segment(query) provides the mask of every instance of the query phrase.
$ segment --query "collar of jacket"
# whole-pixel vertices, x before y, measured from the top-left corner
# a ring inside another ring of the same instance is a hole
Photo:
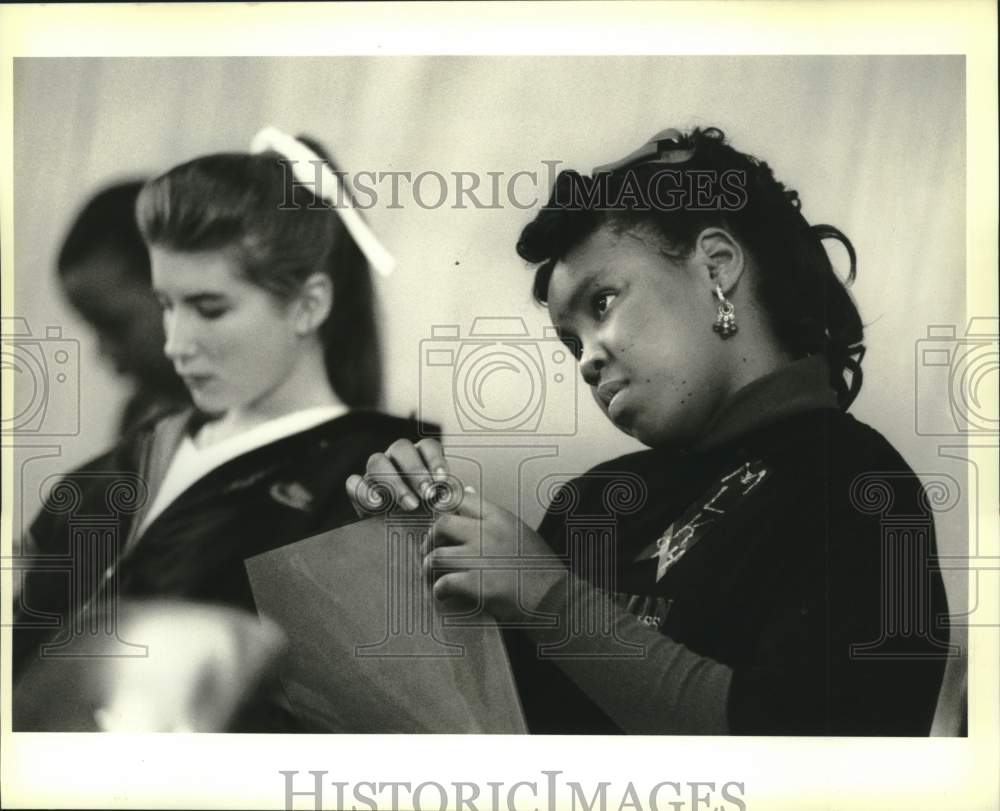
[[[702,438],[690,449],[695,452],[709,450],[723,445],[751,431],[770,425],[795,414],[818,409],[839,409],[837,397],[830,384],[828,361],[824,356],[811,356],[792,362],[748,384],[738,391],[710,422]]]

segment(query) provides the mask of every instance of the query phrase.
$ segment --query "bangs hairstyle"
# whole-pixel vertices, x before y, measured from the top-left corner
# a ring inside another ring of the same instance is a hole
[[[861,318],[847,288],[856,276],[856,253],[849,239],[833,225],[810,225],[801,213],[798,193],[777,181],[768,163],[733,149],[719,128],[695,129],[682,136],[677,146],[691,154],[678,163],[644,163],[589,177],[568,169],[558,174],[549,201],[521,233],[516,252],[536,267],[532,293],[538,302],[545,305],[553,266],[602,225],[623,230],[640,225],[653,226],[674,259],[683,259],[693,252],[697,235],[706,227],[721,227],[733,234],[754,259],[758,270],[754,288],[780,344],[795,358],[821,354],[829,361],[831,383],[844,410],[854,401],[862,385],[863,329]],[[733,187],[712,206],[694,205],[697,199],[683,191],[697,189],[705,177],[740,177],[741,189]],[[846,283],[837,276],[822,241],[833,238],[843,244],[850,262]],[[671,205],[657,205],[665,168],[670,171],[680,193]]]
[[[257,154],[235,153],[213,154],[184,163],[147,182],[136,201],[136,219],[147,245],[182,253],[222,250],[232,252],[245,278],[285,303],[294,297],[308,277],[317,271],[330,276],[333,288],[333,310],[319,329],[329,380],[336,394],[351,408],[377,408],[382,392],[381,355],[376,324],[375,293],[367,261],[332,206],[294,179],[291,163],[275,151]],[[337,172],[337,168],[317,141],[298,137]],[[347,193],[341,188],[327,193]]]

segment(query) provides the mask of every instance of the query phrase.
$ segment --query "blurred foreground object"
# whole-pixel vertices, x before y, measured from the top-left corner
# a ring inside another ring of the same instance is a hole
[[[283,633],[272,623],[236,609],[178,601],[119,603],[117,620],[118,638],[111,653],[112,642],[105,637],[82,637],[58,653],[36,661],[18,684],[14,693],[15,731],[208,732],[225,731],[245,701],[255,693],[284,647]],[[125,641],[134,655],[120,655]]]
[[[262,613],[277,622],[288,636],[289,650],[282,660],[278,676],[295,717],[311,732],[368,733],[523,733],[527,731],[502,638],[494,622],[484,612],[448,613],[434,599],[421,573],[419,546],[431,526],[429,518],[405,516],[373,517],[249,559],[246,564],[256,605]]]

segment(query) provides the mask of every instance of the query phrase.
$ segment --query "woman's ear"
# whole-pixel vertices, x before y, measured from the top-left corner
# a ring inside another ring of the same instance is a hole
[[[715,227],[711,227],[702,230],[696,238],[695,243],[697,256],[708,277],[708,281],[713,289],[718,285],[726,296],[734,288],[745,270],[746,257],[740,244],[726,229]]]
[[[332,281],[328,275],[318,272],[309,276],[302,284],[296,303],[296,318],[295,325],[297,333],[303,337],[317,330],[330,315],[332,308],[334,291]]]

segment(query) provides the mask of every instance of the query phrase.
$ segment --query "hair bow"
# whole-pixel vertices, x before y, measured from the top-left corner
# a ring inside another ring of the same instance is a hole
[[[250,152],[255,154],[271,150],[281,154],[291,165],[295,178],[304,185],[313,187],[317,186],[316,169],[318,165],[320,173],[317,195],[332,203],[336,202],[334,207],[349,233],[374,269],[382,276],[389,276],[395,268],[395,259],[378,240],[353,207],[348,194],[342,194],[343,200],[337,200],[330,193],[322,193],[321,188],[336,189],[341,188],[341,180],[315,152],[299,140],[273,127],[266,127],[258,132],[251,142]]]

